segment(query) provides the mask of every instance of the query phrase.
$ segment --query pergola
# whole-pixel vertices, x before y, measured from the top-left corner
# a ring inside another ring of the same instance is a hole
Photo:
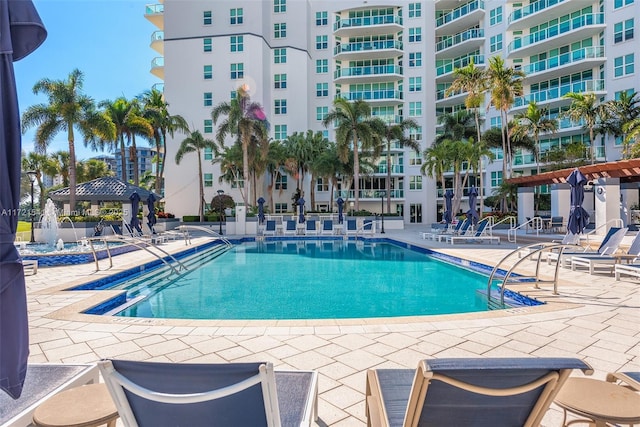
[[[620,178],[620,183],[635,182],[640,182],[640,158],[625,160],[581,166],[578,169],[590,180],[602,178]],[[566,179],[575,168],[568,168],[559,170],[541,173],[537,175],[523,176],[516,177],[506,180],[506,182],[522,187],[531,187],[548,184],[566,183]]]

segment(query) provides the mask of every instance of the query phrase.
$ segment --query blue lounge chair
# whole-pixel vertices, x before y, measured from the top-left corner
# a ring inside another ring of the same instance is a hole
[[[315,220],[308,220],[306,221],[305,234],[308,235],[318,235],[319,231],[317,227],[317,221]]]
[[[186,426],[192,427],[207,426],[235,426],[239,427],[268,426],[309,426],[316,417],[317,389],[317,373],[310,371],[297,371],[275,372],[271,363],[188,364],[144,362],[117,360],[102,360],[98,365],[125,427]]]
[[[605,379],[609,382],[615,383],[619,383],[624,386],[636,391],[640,391],[640,372],[617,372],[613,373],[608,373]]]
[[[449,241],[450,238],[454,236],[462,236],[466,235],[470,228],[472,223],[469,219],[465,219],[460,227],[458,227],[458,231],[455,233],[450,233],[452,234],[446,233],[447,234],[438,235],[437,238],[438,242],[447,241]]]
[[[451,358],[423,360],[416,370],[402,369],[380,369],[367,371],[366,400],[366,413],[368,425],[393,426],[445,426],[468,427],[521,426],[529,427],[538,426],[557,393],[573,369],[580,369],[587,373],[591,372],[591,367],[579,359],[571,358]]]
[[[499,245],[500,241],[500,237],[486,234],[486,228],[488,224],[488,220],[483,220],[478,223],[478,227],[474,234],[468,235],[468,234],[457,236],[452,236],[448,239],[449,243],[454,244],[457,242],[474,242],[472,243],[488,241],[492,244],[495,240]]]
[[[612,273],[616,264],[619,264],[623,261],[630,263],[638,261],[640,258],[640,233],[638,231],[626,253],[612,254],[614,255],[587,254],[571,257],[571,268],[575,271],[579,267],[587,267],[592,275],[597,267],[609,269],[609,273]]]
[[[286,235],[295,235],[297,231],[297,224],[295,220],[287,220],[285,224],[285,229],[284,227],[283,233]]]
[[[346,234],[349,235],[354,235],[357,233],[358,229],[357,224],[357,220],[353,219],[347,219],[346,224],[347,222],[346,229]]]
[[[597,250],[593,251],[586,248],[582,251],[563,251],[561,259],[559,252],[550,252],[547,256],[547,262],[549,265],[553,261],[560,262],[562,267],[568,267],[573,256],[581,256],[589,254],[608,255],[615,253],[617,250],[629,228],[610,227]]]
[[[640,278],[640,264],[616,264],[614,269],[615,277],[616,281],[620,281],[622,275],[632,276],[633,277]]]
[[[324,234],[330,235],[334,234],[333,221],[334,220],[327,219],[322,222],[322,227],[321,234],[326,235]]]
[[[265,224],[265,227],[263,231],[263,235],[267,236],[268,235],[275,235],[276,233],[276,221],[274,220],[267,220]]]
[[[464,221],[458,221],[453,229],[449,224],[445,224],[445,227],[440,229],[436,231],[426,232],[422,232],[422,238],[424,239],[437,240],[438,236],[445,235],[457,234],[459,231]]]

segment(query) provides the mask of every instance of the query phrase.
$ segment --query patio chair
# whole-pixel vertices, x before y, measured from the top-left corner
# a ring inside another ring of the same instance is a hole
[[[631,389],[635,391],[640,391],[640,372],[616,372],[614,373],[608,373],[606,377],[606,381],[614,383],[618,383],[621,385]]]
[[[272,235],[273,237],[276,233],[276,221],[274,220],[267,220],[265,224],[265,227],[263,231],[263,235],[267,236],[268,235]]]
[[[357,234],[358,229],[357,224],[357,220],[355,219],[347,219],[346,222],[346,234],[349,235],[353,235]]]
[[[286,235],[295,235],[297,231],[297,222],[294,220],[286,220],[284,230],[283,228],[283,233]]]
[[[447,233],[440,235],[437,236],[437,238],[438,242],[447,241],[452,237],[455,236],[462,236],[467,234],[471,228],[472,223],[469,219],[465,219],[462,223],[462,224],[455,233]]]
[[[500,241],[500,237],[486,234],[486,228],[488,224],[488,220],[483,220],[478,223],[478,227],[475,233],[471,235],[451,236],[447,241],[452,244],[454,244],[459,241],[462,242],[473,242],[471,243],[479,242],[488,241],[492,244],[495,240],[499,245]]]
[[[102,360],[98,365],[125,427],[168,426],[268,426],[272,427],[289,426],[310,426],[316,417],[317,399],[317,371],[290,371],[274,372],[272,363],[193,364],[145,362],[118,360]]]
[[[305,230],[305,234],[308,235],[318,235],[319,231],[317,227],[317,221],[315,220],[308,220],[306,221]]]
[[[458,233],[464,221],[458,221],[453,229],[450,225],[446,224],[445,223],[445,227],[437,230],[438,231],[425,232],[421,233],[423,239],[436,240],[438,239],[438,236],[455,234]]]
[[[549,252],[547,255],[547,263],[550,265],[552,261],[560,262],[562,267],[568,267],[571,262],[571,258],[574,256],[581,256],[587,254],[608,255],[616,252],[625,235],[629,228],[610,227],[607,233],[596,251],[590,250],[586,248],[582,251],[564,251],[562,254],[562,259],[560,259],[560,252]]]
[[[640,232],[636,234],[636,235],[626,253],[622,253],[609,255],[591,255],[571,256],[571,268],[574,272],[579,267],[587,267],[592,275],[598,267],[603,267],[607,269],[610,274],[613,273],[615,264],[619,264],[623,261],[630,263],[637,261],[640,257]]]
[[[640,278],[640,263],[638,264],[618,264],[614,266],[615,281],[620,281],[622,275],[632,276],[633,277]]]
[[[404,369],[377,369],[367,371],[365,411],[368,426],[448,426],[465,427],[522,426],[529,427],[538,426],[557,393],[574,368],[590,373],[592,368],[581,360],[572,358],[444,358],[423,360],[416,370]]]
[[[330,235],[334,234],[333,221],[334,220],[328,219],[327,219],[322,222],[322,227],[321,234],[326,235]]]
[[[22,262],[24,274],[34,275],[37,274],[38,268],[38,260],[36,259],[32,260],[26,259],[22,259]]]
[[[562,231],[564,224],[563,222],[564,220],[563,216],[553,216],[550,221],[549,224],[549,231],[558,233]]]

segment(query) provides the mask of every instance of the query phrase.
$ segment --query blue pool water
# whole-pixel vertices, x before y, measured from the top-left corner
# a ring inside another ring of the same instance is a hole
[[[132,284],[125,283],[117,286],[128,290],[127,299],[140,301],[115,314],[119,316],[194,319],[313,319],[391,317],[487,311],[486,290],[488,276],[437,260],[425,254],[388,243],[371,243],[317,240],[313,241],[287,241],[243,243],[212,260],[196,262],[201,265],[178,277],[158,279],[160,275],[152,272],[149,278]]]

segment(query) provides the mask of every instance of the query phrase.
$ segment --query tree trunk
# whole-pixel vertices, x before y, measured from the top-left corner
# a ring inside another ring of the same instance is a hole
[[[162,154],[161,153],[161,147],[160,136],[156,135],[155,139],[156,153],[156,160],[155,183],[154,187],[157,194],[161,194],[161,178],[162,174],[160,169],[163,162],[161,158]]]
[[[69,188],[70,194],[69,198],[70,214],[71,214],[75,211],[76,197],[76,158],[74,140],[74,133],[72,124],[68,123],[68,133],[69,155]]]
[[[359,211],[359,159],[358,140],[356,135],[354,134],[353,140],[354,160],[354,195],[355,205],[354,207],[356,212]]]
[[[137,150],[135,138],[135,135],[132,135],[132,144],[130,148],[130,160],[133,164],[133,178],[134,184],[135,186],[139,186],[139,172],[138,165]]]
[[[248,146],[250,141],[250,135],[243,134],[242,137],[243,168],[243,180],[244,188],[240,187],[240,191],[244,202],[245,208],[248,208],[248,204],[249,178]]]
[[[479,193],[480,213],[482,217],[484,210],[484,181],[483,177],[484,173],[483,165],[482,156],[480,156],[479,161]],[[477,134],[477,139],[476,143],[479,144],[481,143],[481,134],[479,120],[478,110],[476,107],[475,112],[475,119]]]
[[[160,162],[159,183],[156,184],[156,187],[159,195],[163,185],[163,180],[165,164],[167,147],[166,146],[166,133],[164,130],[162,133],[162,139],[161,143],[162,151],[161,155],[162,157]]]
[[[126,183],[127,181],[126,160],[126,156],[124,134],[120,134],[120,142],[121,164],[121,177],[122,181]]]

